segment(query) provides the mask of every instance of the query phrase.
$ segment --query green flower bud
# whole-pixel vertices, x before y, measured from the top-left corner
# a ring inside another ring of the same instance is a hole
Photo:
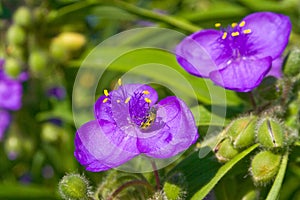
[[[27,7],[23,6],[21,7],[19,7],[14,14],[13,19],[16,24],[21,26],[24,27],[28,28],[29,27],[32,25],[32,19],[31,12]]]
[[[296,49],[291,50],[287,58],[284,66],[284,70],[283,70],[285,75],[289,76],[293,76],[297,75],[300,71],[300,49],[298,48],[294,48]]]
[[[22,27],[21,27],[17,25],[13,25],[11,26],[10,26],[7,32],[7,39],[10,44],[17,45],[23,45],[25,43],[26,39],[26,34]]]
[[[152,197],[147,199],[148,200],[169,200],[165,193],[162,191],[157,191],[157,193],[156,191]]]
[[[257,131],[257,138],[259,143],[263,146],[268,148],[279,147],[283,147],[284,143],[284,132],[281,123],[274,119],[269,117],[265,117],[267,118],[262,119],[259,123]]]
[[[263,185],[266,184],[274,178],[278,171],[280,166],[281,159],[281,155],[272,153],[271,151],[263,151],[254,156],[254,157],[251,163],[251,168],[250,170],[255,184]]]
[[[248,146],[254,143],[255,139],[255,130],[257,119],[257,117],[255,116],[246,116],[248,117],[243,117],[235,120],[231,123],[227,129],[227,134],[230,138],[233,143],[233,146],[236,148],[243,148]]]
[[[55,37],[51,42],[49,49],[51,55],[55,61],[59,62],[63,62],[67,61],[70,57],[70,52],[61,44],[60,43]]]
[[[7,58],[5,61],[4,67],[5,73],[14,78],[18,77],[19,73],[20,75],[21,70],[21,66],[20,64],[16,59],[12,58]]]
[[[63,32],[56,38],[60,44],[61,44],[69,51],[77,51],[79,50],[85,45],[86,41],[85,37],[82,34],[74,32]]]
[[[7,51],[8,55],[13,57],[17,59],[20,59],[21,61],[25,61],[25,50],[22,46],[10,45],[7,47]]]
[[[60,133],[60,128],[55,125],[51,123],[47,123],[43,124],[42,128],[41,137],[44,141],[49,142],[54,142],[58,140]]]
[[[275,77],[269,76],[268,78],[267,76],[255,90],[256,93],[262,98],[266,100],[273,100],[278,98],[282,93],[282,88],[277,84],[277,80]]]
[[[18,158],[22,153],[22,140],[19,135],[14,134],[10,134],[8,138],[5,141],[4,148],[8,158],[11,160],[14,160]]]
[[[48,60],[47,55],[43,52],[42,52],[35,51],[30,54],[28,63],[29,63],[30,70],[34,73],[40,73],[45,72],[43,71],[47,68]]]
[[[226,162],[233,158],[234,157],[239,153],[239,151],[233,147],[229,138],[227,138],[223,140],[214,148],[214,151],[218,160],[221,162]]]
[[[163,186],[163,189],[166,196],[168,200],[172,200],[185,199],[186,194],[185,178],[183,174],[181,173],[176,173],[167,179]]]
[[[76,200],[88,200],[90,195],[90,189],[89,184],[86,178],[85,177],[78,174],[68,174],[70,175],[66,175],[60,180],[59,185],[59,191],[62,198],[66,200],[71,200],[69,199]]]

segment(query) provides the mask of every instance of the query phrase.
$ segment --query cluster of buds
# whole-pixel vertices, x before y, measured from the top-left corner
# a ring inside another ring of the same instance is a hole
[[[263,185],[273,180],[278,171],[281,161],[282,155],[295,140],[297,133],[286,127],[286,126],[276,118],[268,116],[263,116],[259,117],[254,115],[249,115],[235,120],[229,124],[221,134],[221,138],[214,149],[217,159],[221,162],[227,162],[238,154],[247,147],[255,143],[259,143],[261,147],[261,151],[254,156],[251,162],[250,171],[255,184]]]

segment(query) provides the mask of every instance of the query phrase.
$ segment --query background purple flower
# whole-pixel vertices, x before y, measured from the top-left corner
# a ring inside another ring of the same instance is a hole
[[[47,94],[49,97],[53,97],[57,99],[58,100],[64,100],[66,96],[66,91],[64,87],[60,86],[55,86],[53,87],[52,87],[47,90]]]
[[[22,91],[23,91],[21,82],[24,81],[24,74],[21,74],[21,80],[17,79],[14,79],[5,74],[4,70],[2,68],[4,61],[3,63],[3,59],[1,62],[0,69],[0,108],[10,110],[17,110],[21,108],[22,102]]]
[[[77,160],[90,171],[101,171],[116,167],[126,162],[136,156],[142,153],[148,156],[156,158],[168,158],[176,155],[186,149],[197,140],[198,136],[197,130],[193,116],[189,109],[184,102],[176,97],[168,97],[155,104],[158,98],[156,91],[149,86],[138,84],[129,84],[121,86],[117,89],[108,93],[106,90],[105,94],[98,99],[95,105],[95,114],[96,120],[88,122],[80,127],[76,132],[75,145],[76,149],[74,154]]]
[[[260,12],[246,16],[240,23],[229,26],[220,30],[221,31],[211,29],[199,31],[185,38],[176,48],[177,59],[181,66],[190,73],[197,76],[205,78],[209,78],[216,84],[227,89],[234,90],[240,92],[247,92],[258,86],[266,75],[272,75],[276,77],[281,77],[281,55],[287,45],[291,29],[291,23],[288,17],[283,15],[269,12]]]

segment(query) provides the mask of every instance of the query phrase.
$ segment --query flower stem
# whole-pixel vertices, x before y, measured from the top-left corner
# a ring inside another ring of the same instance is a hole
[[[251,103],[254,110],[255,110],[257,106],[256,103],[253,93],[251,91],[249,92],[248,93],[250,100]]]
[[[147,188],[153,192],[154,192],[154,190],[152,186],[146,181],[140,180],[131,180],[133,181],[129,181],[123,184],[112,193],[111,196],[108,197],[107,200],[113,200],[114,196],[115,197],[121,192],[125,189],[131,186],[137,185],[138,186],[142,186],[142,185],[147,187]]]
[[[126,1],[114,0],[88,0],[84,1],[80,1],[64,7],[56,11],[51,14],[48,20],[50,22],[54,21],[59,18],[64,16],[65,15],[91,6],[102,5],[110,6],[114,6],[136,15],[144,18],[161,22],[163,22],[170,25],[178,28],[185,31],[192,32],[190,33],[195,32],[201,30],[201,28],[183,19],[162,14],[149,10],[138,7],[130,3],[124,2]]]
[[[182,19],[177,18],[162,14],[145,9],[141,8],[129,3],[127,3],[123,1],[117,0],[110,1],[112,5],[113,5],[120,8],[137,15],[143,17],[150,19],[156,20],[158,21],[165,22],[165,23],[181,29],[190,32],[195,32],[201,30],[201,28],[190,23],[189,22]]]
[[[160,180],[157,168],[155,161],[151,160],[151,164],[153,169],[153,171],[155,178],[157,190],[160,190],[161,189]]]

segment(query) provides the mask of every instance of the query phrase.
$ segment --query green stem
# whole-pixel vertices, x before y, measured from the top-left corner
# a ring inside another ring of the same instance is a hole
[[[166,15],[151,11],[146,9],[140,8],[132,4],[127,3],[123,1],[117,0],[110,1],[112,5],[113,5],[129,12],[135,14],[139,16],[158,21],[160,21],[173,26],[189,32],[195,32],[201,30],[201,28],[192,24],[189,22],[182,19],[177,18]]]
[[[127,2],[118,0],[87,0],[85,1],[80,1],[77,3],[72,4],[64,7],[56,11],[53,11],[48,20],[48,22],[50,22],[54,21],[59,18],[63,17],[65,15],[87,7],[98,5],[101,5],[114,6],[127,11],[138,16],[148,19],[166,23],[167,24],[178,28],[185,31],[191,32],[195,32],[201,30],[201,28],[183,19],[162,14],[149,10],[141,8]]]

